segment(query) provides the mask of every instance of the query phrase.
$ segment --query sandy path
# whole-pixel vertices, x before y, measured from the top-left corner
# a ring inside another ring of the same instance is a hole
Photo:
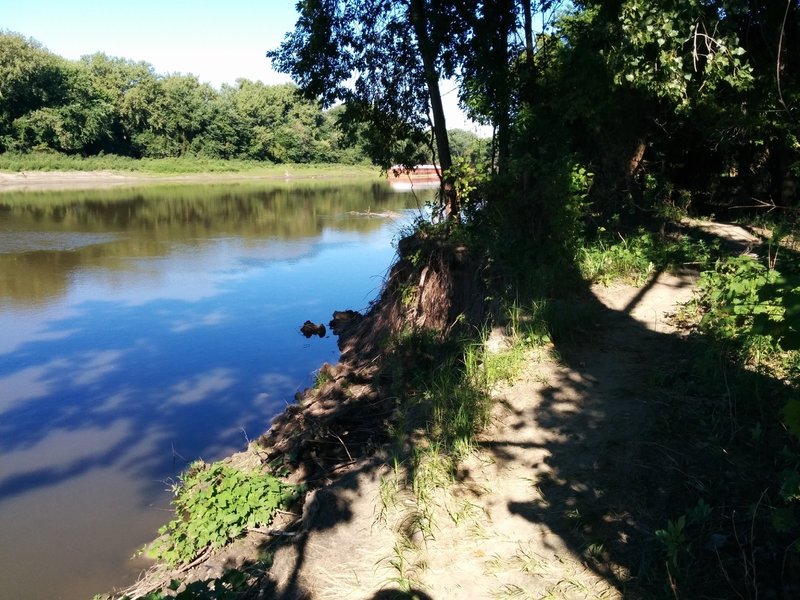
[[[367,465],[324,492],[311,507],[317,526],[311,528],[303,545],[279,551],[275,565],[283,598],[303,597],[302,590],[315,599],[352,598],[376,600],[387,596],[402,583],[413,586],[420,598],[450,599],[473,598],[623,598],[631,564],[617,546],[624,546],[628,537],[636,535],[638,506],[627,506],[619,494],[633,473],[623,466],[635,463],[652,405],[641,393],[642,363],[676,359],[668,316],[677,304],[691,299],[694,275],[662,273],[642,288],[618,285],[592,288],[602,311],[591,347],[560,348],[561,361],[544,353],[532,354],[524,376],[514,383],[497,390],[493,425],[480,438],[482,450],[463,465],[458,483],[449,490],[437,492],[430,536],[412,536],[410,545],[401,534],[418,514],[410,490],[400,490],[385,509],[382,498],[396,476],[385,466],[376,470]]]

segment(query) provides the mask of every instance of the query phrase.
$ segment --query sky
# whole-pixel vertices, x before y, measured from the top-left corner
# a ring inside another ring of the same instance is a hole
[[[65,58],[75,60],[84,55],[100,52],[112,56],[150,63],[158,74],[190,73],[218,88],[224,83],[234,83],[237,78],[260,80],[268,84],[291,82],[288,76],[273,71],[265,54],[267,50],[277,47],[287,32],[293,29],[296,19],[295,0],[0,0],[0,29],[15,32],[36,40],[52,52]],[[443,83],[448,128],[476,129],[464,117],[458,106],[453,84]]]

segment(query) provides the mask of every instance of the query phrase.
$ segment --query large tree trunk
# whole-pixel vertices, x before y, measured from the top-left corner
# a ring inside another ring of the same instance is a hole
[[[452,161],[449,140],[439,85],[439,74],[436,68],[436,51],[431,42],[428,30],[428,21],[425,0],[410,0],[410,18],[417,40],[419,52],[422,59],[425,79],[428,92],[433,119],[433,126],[438,156],[438,161],[443,174],[441,191],[445,214],[448,219],[457,219],[459,215],[458,199],[451,179],[448,172],[452,165]]]
[[[497,95],[497,109],[496,119],[498,134],[498,172],[503,173],[507,170],[511,151],[511,98],[509,78],[509,37],[515,22],[514,5],[513,0],[497,0],[495,7],[498,17],[497,38],[494,50],[496,65],[496,79],[494,87]]]
[[[526,56],[525,59],[528,67],[532,72],[534,65],[533,25],[531,0],[522,0],[524,16],[524,28],[526,52]]]

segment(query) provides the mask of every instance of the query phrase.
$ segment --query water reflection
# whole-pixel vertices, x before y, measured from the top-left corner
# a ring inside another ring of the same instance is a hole
[[[135,257],[156,259],[172,255],[176,243],[200,249],[207,240],[231,238],[250,246],[261,246],[265,238],[288,242],[314,239],[329,227],[341,232],[367,233],[378,229],[383,221],[373,218],[349,218],[366,210],[371,214],[413,206],[409,195],[397,195],[383,184],[359,185],[334,185],[326,183],[310,187],[290,186],[267,188],[246,184],[219,186],[165,186],[137,191],[115,190],[51,193],[8,193],[0,196],[0,299],[24,303],[39,302],[66,293],[69,275],[79,268],[102,268],[114,272],[142,266],[128,260]],[[307,247],[285,244],[271,248],[272,252],[291,252],[297,256],[310,251]]]
[[[298,389],[310,384],[311,372],[326,360],[336,360],[335,338],[305,340],[296,329],[307,319],[326,322],[334,309],[364,308],[376,293],[393,254],[390,241],[399,224],[358,214],[404,210],[416,205],[413,197],[394,194],[381,186],[262,189],[244,186],[154,189],[130,192],[0,195],[0,521],[30,532],[25,542],[0,532],[0,563],[9,565],[25,598],[52,598],[52,589],[29,587],[40,579],[36,564],[52,564],[61,580],[86,597],[133,576],[128,558],[166,518],[151,507],[167,505],[163,482],[197,456],[211,460],[245,445],[246,437],[255,438]],[[67,538],[73,550],[67,561],[39,522],[53,519],[53,513],[82,522]],[[111,560],[116,566],[84,586],[79,575]],[[126,523],[110,523],[91,517],[107,513],[111,501]],[[30,513],[33,506],[49,514]]]

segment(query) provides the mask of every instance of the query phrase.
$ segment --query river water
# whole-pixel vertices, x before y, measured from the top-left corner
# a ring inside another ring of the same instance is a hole
[[[394,256],[393,238],[417,213],[413,195],[393,193],[385,184],[309,183],[268,187],[252,185],[150,187],[126,190],[0,194],[0,598],[79,600],[132,583],[147,562],[131,558],[170,517],[168,484],[196,457],[211,461],[241,449],[268,428],[270,419],[291,402],[296,391],[313,384],[314,371],[324,362],[339,359],[334,336],[306,339],[298,331],[305,319],[327,323],[334,309],[365,309],[378,292]]]

